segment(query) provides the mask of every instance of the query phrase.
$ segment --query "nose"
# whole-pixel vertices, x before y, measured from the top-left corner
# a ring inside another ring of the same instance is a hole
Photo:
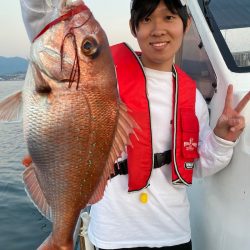
[[[167,33],[167,29],[166,25],[164,25],[162,21],[158,20],[155,20],[153,24],[152,30],[151,33],[152,36],[162,36],[166,34]]]

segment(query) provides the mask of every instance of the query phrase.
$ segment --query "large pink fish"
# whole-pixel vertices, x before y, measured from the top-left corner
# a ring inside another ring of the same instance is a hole
[[[48,26],[40,33],[31,46],[30,63],[23,91],[9,97],[0,103],[0,120],[14,120],[20,115],[20,108],[23,104],[24,135],[33,163],[24,173],[24,180],[28,193],[40,211],[47,217],[53,221],[53,231],[47,240],[38,249],[73,249],[73,234],[80,211],[89,203],[95,202],[101,199],[107,181],[113,169],[114,162],[129,142],[128,136],[136,125],[127,113],[125,106],[120,102],[117,91],[116,75],[106,35],[87,7],[80,0],[67,5],[66,1],[62,1],[61,17]]]

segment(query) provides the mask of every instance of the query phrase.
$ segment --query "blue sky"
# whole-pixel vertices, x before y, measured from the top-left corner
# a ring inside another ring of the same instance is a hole
[[[29,52],[29,47],[30,43],[26,34],[22,19],[20,7],[19,0],[1,0],[0,17],[0,56],[4,56],[8,57],[19,56],[26,58],[28,58]],[[137,48],[135,40],[130,33],[128,24],[129,18],[129,14],[130,0],[85,0],[85,2],[92,11],[97,20],[100,22],[106,33],[111,44],[125,41],[129,43],[132,47]]]

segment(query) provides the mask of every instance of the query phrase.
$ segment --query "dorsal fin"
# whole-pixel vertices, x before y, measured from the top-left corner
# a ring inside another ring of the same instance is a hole
[[[41,213],[43,215],[48,219],[51,221],[52,221],[52,216],[51,209],[48,203],[47,202],[45,197],[41,189],[36,176],[35,172],[34,163],[32,162],[30,166],[26,168],[26,169],[23,174],[23,180],[25,185],[25,189],[28,195],[34,204]]]
[[[16,121],[21,120],[22,114],[22,104],[23,106],[22,97],[22,92],[20,91],[11,95],[0,102],[0,121]]]
[[[114,164],[116,160],[120,157],[121,153],[125,151],[126,150],[126,146],[131,144],[129,137],[129,134],[134,133],[134,128],[139,128],[135,121],[133,119],[129,114],[125,104],[121,103],[120,104],[119,111],[119,115],[116,129],[115,134],[110,152],[109,156],[105,165],[103,174],[98,185],[88,203],[89,204],[93,204],[99,201],[103,196],[104,190],[108,180],[110,176],[114,171]]]

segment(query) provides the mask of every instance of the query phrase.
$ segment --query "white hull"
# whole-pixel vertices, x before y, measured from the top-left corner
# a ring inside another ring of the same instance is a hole
[[[220,172],[204,179],[196,179],[189,190],[189,194],[191,206],[191,219],[193,250],[250,250],[250,145],[250,102],[242,113],[246,119],[246,127],[237,146],[236,146],[232,160],[228,166]],[[230,83],[234,85],[234,100],[236,104],[250,89],[250,73],[234,73],[228,69],[218,47],[196,0],[189,0],[190,10],[203,44],[215,73],[217,81],[217,93],[214,93],[212,100],[209,106],[211,113],[211,126],[213,127],[222,111],[227,88]],[[206,92],[206,86],[201,84],[201,91]],[[249,45],[250,39],[248,35]]]

